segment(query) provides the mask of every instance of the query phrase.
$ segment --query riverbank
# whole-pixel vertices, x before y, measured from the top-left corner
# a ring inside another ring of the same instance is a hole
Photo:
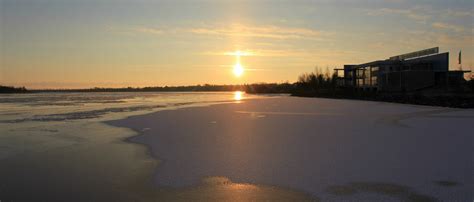
[[[387,93],[365,92],[353,92],[344,91],[340,90],[338,91],[322,91],[318,92],[312,91],[296,91],[291,93],[292,96],[301,97],[326,98],[335,99],[360,100],[371,101],[406,104],[443,107],[458,108],[468,109],[469,108],[474,108],[474,94],[470,93],[398,93]]]

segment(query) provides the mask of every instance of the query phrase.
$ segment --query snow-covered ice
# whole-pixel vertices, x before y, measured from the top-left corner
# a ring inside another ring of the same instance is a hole
[[[270,99],[249,100],[238,104],[225,104],[208,107],[188,108],[172,111],[165,111],[113,121],[112,125],[126,126],[142,133],[130,140],[149,146],[152,154],[160,163],[155,172],[155,183],[161,186],[184,187],[198,184],[201,179],[210,176],[224,176],[235,182],[270,185],[304,191],[324,200],[428,200],[469,201],[473,199],[474,112],[469,110],[361,101],[308,98],[283,97]]]

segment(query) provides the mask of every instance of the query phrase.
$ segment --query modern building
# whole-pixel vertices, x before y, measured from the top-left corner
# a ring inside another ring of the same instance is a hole
[[[464,81],[464,73],[470,71],[449,71],[449,52],[439,53],[439,47],[423,50],[391,57],[388,59],[375,61],[357,65],[344,65],[344,69],[335,69],[337,76],[342,70],[343,76],[338,78],[338,85],[348,88],[352,88],[356,90],[369,91],[398,92],[413,91],[439,87],[454,86]]]

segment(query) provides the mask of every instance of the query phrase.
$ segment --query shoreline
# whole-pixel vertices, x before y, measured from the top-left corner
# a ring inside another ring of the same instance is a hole
[[[411,93],[413,94],[374,94],[368,93],[367,95],[343,94],[319,94],[303,92],[299,92],[297,93],[292,93],[291,96],[299,97],[318,98],[340,99],[347,100],[352,100],[373,101],[389,103],[407,104],[423,106],[442,107],[456,108],[465,109],[470,109],[474,108],[474,95],[470,94],[439,95],[434,95],[428,96],[421,94]]]
[[[143,137],[148,135],[149,138],[151,134],[150,132],[154,128],[149,128],[144,131],[139,129],[140,126],[134,125],[140,122],[133,121],[127,124],[124,123],[131,120],[140,120],[144,121],[148,120],[148,122],[152,120],[156,121],[156,119],[163,121],[165,119],[159,118],[164,116],[168,118],[175,117],[173,114],[183,114],[183,111],[192,111],[192,112],[199,111],[212,111],[213,108],[233,108],[229,106],[240,105],[238,104],[221,103],[209,106],[201,107],[190,107],[181,109],[173,110],[167,110],[155,112],[148,114],[134,116],[130,117],[120,120],[110,121],[116,123],[106,123],[111,124],[116,127],[123,127],[128,128],[132,130],[138,134],[125,139],[128,143],[141,144],[147,147],[147,150],[151,157],[157,161],[161,161],[164,154],[157,152],[155,147],[151,145],[150,141],[148,140],[144,143]],[[326,193],[314,192],[299,188],[295,188],[294,186],[284,185],[276,183],[265,183],[265,180],[261,181],[248,180],[236,178],[231,176],[222,175],[218,175],[214,177],[220,176],[225,177],[226,180],[236,180],[236,182],[245,182],[253,184],[261,185],[266,184],[273,187],[287,187],[291,190],[298,190],[303,192],[301,193],[309,193],[315,199],[319,199],[321,195],[323,199],[330,199],[334,197],[338,198],[339,196],[326,196],[331,194]],[[155,168],[154,172],[155,186],[160,187],[182,187],[177,189],[183,189],[191,188],[196,186],[200,186],[199,180],[194,180],[194,183],[189,184],[184,186],[184,184],[176,186],[177,184],[173,185],[173,183],[167,185],[162,183],[156,184],[157,176],[157,170],[161,166],[167,166],[160,163],[158,163]],[[373,189],[379,189],[384,186],[399,186],[396,184],[391,185],[377,184],[370,184],[365,183],[365,184],[359,186],[368,187],[373,187]],[[410,108],[416,108],[420,106],[415,105],[394,105],[395,107]],[[428,196],[414,192],[416,196],[422,197],[428,197],[424,199],[435,199]],[[327,190],[337,190],[341,187],[333,187],[328,185]],[[412,192],[407,190],[413,190],[409,187],[405,188],[403,186],[399,188],[407,191],[413,194]],[[242,104],[246,102],[257,102],[263,100],[244,100]],[[383,102],[368,103],[371,105],[384,105]],[[298,99],[302,99],[295,97],[290,97],[286,98],[278,98],[274,100],[285,99],[291,99],[295,98]],[[166,162],[173,161],[173,159],[168,159],[168,157],[164,157]],[[360,189],[356,187],[348,187],[344,189]],[[192,125],[186,125],[186,128],[192,127],[197,125],[190,124]],[[265,114],[266,117],[273,116],[275,114]],[[365,105],[368,104],[367,102],[360,102],[359,104]],[[372,188],[370,190],[366,190],[362,192],[369,192],[373,191]],[[432,107],[427,106],[424,110],[428,110]],[[174,133],[172,128],[169,135]],[[309,99],[308,102],[310,102],[314,99]],[[206,178],[199,178],[205,181]],[[469,182],[467,186],[472,186]],[[189,112],[186,114],[191,115],[191,112]],[[347,102],[347,100],[343,100],[343,102]],[[159,175],[157,179],[161,179]],[[167,133],[166,130],[162,133]],[[384,187],[388,189],[390,187]],[[262,113],[261,111],[257,113]],[[438,113],[437,111],[433,113]],[[188,122],[184,124],[189,124]],[[154,126],[153,124],[149,126]],[[212,178],[212,176],[207,176]],[[343,182],[339,184],[344,184]],[[344,199],[343,197],[339,199]],[[288,115],[295,116],[290,114]],[[161,121],[157,121],[158,123]],[[168,171],[168,169],[165,170]]]

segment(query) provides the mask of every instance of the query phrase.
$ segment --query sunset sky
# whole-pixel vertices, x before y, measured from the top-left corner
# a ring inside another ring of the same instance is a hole
[[[117,0],[0,0],[0,85],[25,86],[29,88],[72,88],[175,85],[214,84],[238,84],[242,83],[295,81],[300,73],[314,71],[315,66],[332,68],[372,61],[403,53],[439,46],[442,52],[450,51],[450,69],[457,69],[457,53],[462,49],[464,69],[473,67],[474,49],[474,0],[421,0],[417,1],[399,0],[333,0],[311,1],[296,0],[280,1],[228,1],[224,0],[186,1],[170,0],[166,1],[142,0],[133,1]],[[233,69],[239,61],[245,71],[239,78]]]

